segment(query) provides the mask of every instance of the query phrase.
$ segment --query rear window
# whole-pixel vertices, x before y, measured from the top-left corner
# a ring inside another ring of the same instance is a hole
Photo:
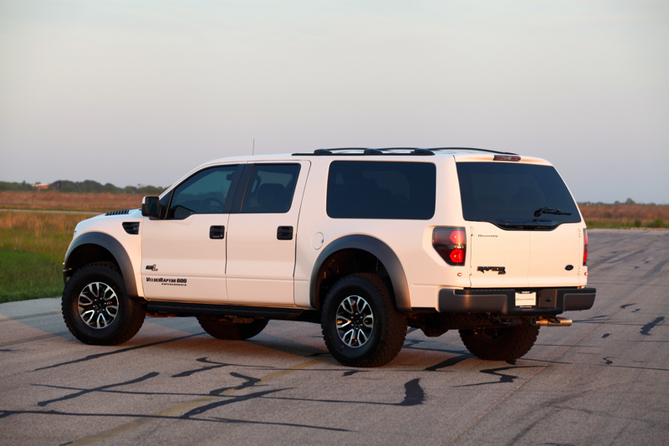
[[[580,222],[579,212],[566,186],[553,166],[489,162],[483,163],[475,162],[457,163],[464,219],[470,221],[488,221],[505,226],[511,226],[525,222],[549,222],[553,225],[563,223]]]
[[[328,179],[327,202],[327,214],[332,218],[406,219],[430,219],[435,213],[436,167],[433,163],[378,161],[333,161],[330,166]]]

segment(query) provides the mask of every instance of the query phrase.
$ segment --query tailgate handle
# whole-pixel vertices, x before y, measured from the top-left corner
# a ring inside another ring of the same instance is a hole
[[[225,227],[223,226],[211,226],[210,229],[210,239],[223,239],[224,237],[225,231]]]
[[[280,240],[292,240],[293,238],[293,227],[291,226],[279,226],[277,230],[277,239]]]

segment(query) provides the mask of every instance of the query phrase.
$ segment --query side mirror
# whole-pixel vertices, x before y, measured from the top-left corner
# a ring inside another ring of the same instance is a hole
[[[160,218],[160,211],[159,196],[145,196],[142,200],[142,215],[146,217]]]

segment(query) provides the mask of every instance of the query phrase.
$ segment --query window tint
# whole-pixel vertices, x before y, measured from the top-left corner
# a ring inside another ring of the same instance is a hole
[[[197,172],[182,183],[174,190],[167,218],[176,219],[182,219],[194,214],[202,214],[223,213],[234,173],[238,166],[221,166],[210,168]]]
[[[553,166],[488,162],[489,163],[457,163],[464,218],[469,221],[489,221],[497,223],[507,220],[550,220],[560,223],[581,221],[578,210],[566,186]],[[535,216],[535,212],[546,207],[549,212]],[[556,215],[555,209],[562,213],[572,215]]]
[[[297,181],[300,169],[300,164],[260,164],[255,165],[248,181],[241,208],[241,213],[285,213],[290,210]]]
[[[430,219],[434,215],[435,205],[436,171],[435,165],[431,163],[413,162],[354,161],[333,161],[330,166],[328,181],[327,204],[327,214],[333,218],[409,219]]]

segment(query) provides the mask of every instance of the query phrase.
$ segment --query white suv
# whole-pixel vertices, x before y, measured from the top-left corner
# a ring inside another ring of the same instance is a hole
[[[527,353],[536,340],[540,326],[570,325],[572,321],[555,316],[565,311],[590,309],[596,292],[587,286],[587,231],[573,197],[553,166],[544,160],[480,148],[397,149],[320,149],[312,153],[223,159],[204,164],[184,176],[159,197],[145,197],[142,209],[111,212],[79,223],[65,258],[63,308],[64,320],[74,336],[85,343],[109,345],[125,342],[139,331],[145,316],[195,316],[205,331],[218,339],[247,339],[261,332],[271,318],[320,323],[327,348],[340,363],[351,366],[380,366],[392,360],[402,348],[408,326],[420,328],[429,337],[457,328],[465,346],[480,359],[513,360]]]

